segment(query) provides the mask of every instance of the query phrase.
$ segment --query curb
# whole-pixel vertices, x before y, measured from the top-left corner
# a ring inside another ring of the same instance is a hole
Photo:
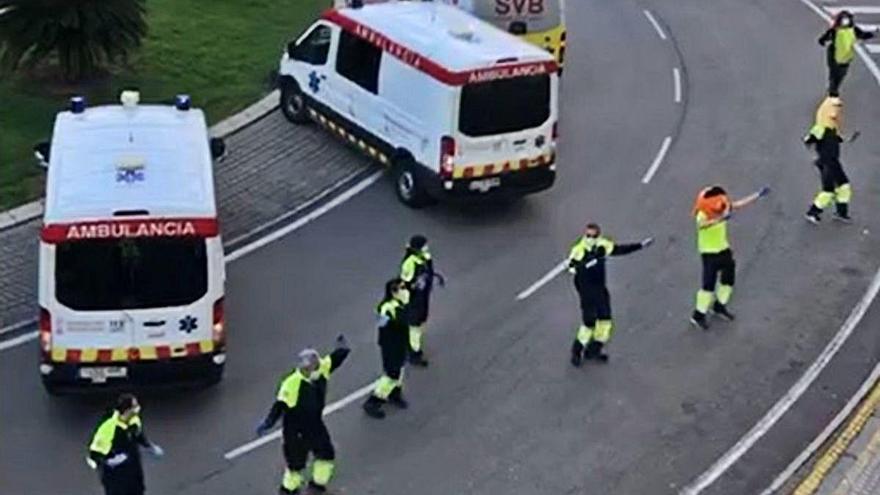
[[[278,106],[279,91],[276,89],[243,110],[225,119],[209,128],[209,134],[214,137],[226,137],[238,131],[275,110]],[[44,198],[39,199],[0,213],[0,232],[13,228],[38,218],[43,215]]]
[[[811,495],[817,491],[825,479],[864,427],[874,410],[880,403],[880,381],[875,381],[870,392],[834,440],[818,458],[808,475],[801,481],[792,493],[794,495]]]

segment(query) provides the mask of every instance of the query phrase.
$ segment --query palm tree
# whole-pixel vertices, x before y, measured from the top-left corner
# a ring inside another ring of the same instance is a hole
[[[52,58],[56,59],[66,80],[75,81],[94,74],[109,64],[121,61],[125,62],[129,53],[139,46],[147,30],[145,19],[145,0],[0,0],[0,68],[11,71],[20,68],[28,68]]]

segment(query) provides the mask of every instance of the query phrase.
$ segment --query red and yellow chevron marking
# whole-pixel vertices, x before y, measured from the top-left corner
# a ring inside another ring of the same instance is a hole
[[[484,177],[528,169],[551,164],[554,160],[554,153],[550,152],[536,157],[517,160],[478,165],[455,167],[453,173],[453,179],[466,179]]]
[[[93,348],[75,349],[59,347],[53,347],[51,351],[51,360],[55,362],[78,363],[102,363],[161,360],[180,357],[192,357],[213,352],[215,346],[213,340],[203,340],[176,345],[152,346],[143,346],[123,348]]]

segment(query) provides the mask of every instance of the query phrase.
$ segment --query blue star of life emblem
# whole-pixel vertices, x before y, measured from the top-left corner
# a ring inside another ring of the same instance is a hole
[[[308,85],[311,90],[315,93],[319,92],[320,86],[320,78],[316,71],[309,72],[309,80]]]
[[[180,320],[179,321],[179,330],[188,334],[198,328],[197,323],[197,318],[188,315]]]
[[[116,181],[130,184],[135,182],[139,182],[144,180],[144,173],[142,170],[132,169],[128,169],[126,170],[118,170],[116,174]]]

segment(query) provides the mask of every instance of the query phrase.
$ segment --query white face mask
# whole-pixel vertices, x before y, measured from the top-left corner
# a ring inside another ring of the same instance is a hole
[[[404,304],[408,304],[410,297],[409,291],[407,290],[400,290],[396,292],[395,297],[397,299],[402,303]]]
[[[849,17],[845,17],[841,19],[841,26],[847,27],[851,25],[851,20]]]
[[[321,376],[321,375],[320,371],[316,370],[316,371],[311,372],[309,376],[309,380],[312,381],[319,379]]]

